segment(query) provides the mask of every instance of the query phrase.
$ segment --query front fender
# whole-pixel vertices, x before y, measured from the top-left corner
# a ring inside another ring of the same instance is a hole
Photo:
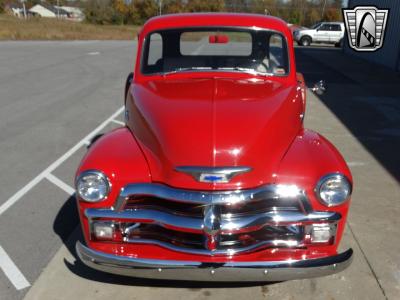
[[[87,219],[84,215],[84,211],[88,208],[94,208],[109,207],[113,206],[115,200],[118,196],[122,188],[129,183],[136,182],[146,183],[151,182],[151,178],[148,166],[143,154],[134,137],[127,127],[123,127],[106,134],[94,142],[82,160],[80,165],[77,171],[76,176],[87,170],[98,170],[103,172],[108,178],[111,185],[110,193],[106,199],[97,203],[90,203],[82,201],[77,197],[79,212],[86,241],[88,241],[88,228]]]
[[[315,188],[319,180],[324,176],[331,173],[340,173],[346,176],[352,185],[353,182],[352,175],[344,159],[338,151],[328,140],[318,133],[306,129],[301,131],[292,144],[282,160],[280,164],[277,176],[277,183],[288,184],[295,184],[306,192],[311,205],[314,210],[323,211],[334,211],[340,213],[342,218],[338,225],[338,232],[335,245],[338,245],[343,232],[349,208],[350,200],[341,205],[333,207],[328,207],[322,204],[315,195]]]
[[[345,161],[337,149],[325,138],[321,135],[311,130],[303,129],[296,137],[280,163],[278,170],[278,175],[277,182],[295,184],[308,191],[313,191],[318,180],[323,176],[329,173],[341,173],[347,177],[352,183],[352,178],[351,173]]]
[[[113,185],[113,189],[124,186],[126,183],[137,182],[150,182],[151,177],[147,163],[142,152],[137,143],[135,138],[128,128],[124,127],[125,128],[119,128],[104,135],[100,138],[91,146],[81,162],[76,175],[80,174],[83,171],[92,169],[96,169],[101,171],[107,175]]]

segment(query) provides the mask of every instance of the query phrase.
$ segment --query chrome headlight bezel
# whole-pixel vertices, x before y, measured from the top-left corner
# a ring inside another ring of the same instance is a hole
[[[98,170],[88,170],[83,172],[76,178],[75,185],[77,195],[85,202],[94,203],[106,200],[111,190],[111,184],[107,176],[102,172]],[[97,180],[101,185],[102,183],[101,191],[98,192],[98,197],[94,198],[90,198],[83,194],[81,190],[80,184],[83,183],[84,178],[88,178],[91,177],[95,180]]]
[[[348,201],[352,193],[352,185],[349,179],[344,175],[340,173],[332,173],[324,176],[319,180],[314,191],[317,198],[324,206],[331,207],[342,205]],[[338,199],[333,199],[329,200],[321,193],[327,183],[332,182],[333,180],[337,184],[341,184],[343,188],[342,187],[342,191],[343,195],[335,196],[340,198]]]

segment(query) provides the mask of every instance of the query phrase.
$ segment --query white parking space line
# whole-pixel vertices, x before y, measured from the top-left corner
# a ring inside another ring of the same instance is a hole
[[[21,290],[30,286],[30,284],[18,268],[13,262],[8,255],[0,245],[0,267],[11,282],[17,290]]]
[[[112,122],[119,125],[124,126],[126,125],[124,122],[114,119],[113,118]]]
[[[33,179],[16,193],[0,206],[0,215],[1,215],[16,202],[24,195],[35,186],[42,180],[42,176],[38,176]]]
[[[70,186],[52,174],[50,172],[48,175],[47,173],[46,179],[66,192],[67,194],[72,195],[75,193],[75,189]]]
[[[85,137],[58,159],[54,162],[38,175],[34,178],[6,201],[0,206],[0,216],[9,208],[14,204],[23,196],[49,174],[52,172],[66,160],[76,152],[81,147],[85,145],[88,140],[90,140],[110,123],[114,119],[123,112],[125,106],[123,106],[117,110],[117,111],[90,133]]]
[[[74,146],[71,148],[63,155],[55,161],[7,200],[0,207],[0,216],[34,187],[43,179],[45,178],[66,192],[71,195],[75,193],[74,189],[56,177],[51,173],[65,161],[83,146],[86,146],[88,142],[102,130],[120,114],[124,111],[124,106],[122,106],[113,114]],[[0,247],[0,267],[8,278],[18,291],[30,286],[30,284],[1,246]]]
[[[86,54],[91,55],[98,55],[101,53],[99,52],[95,51],[97,52],[89,52]]]

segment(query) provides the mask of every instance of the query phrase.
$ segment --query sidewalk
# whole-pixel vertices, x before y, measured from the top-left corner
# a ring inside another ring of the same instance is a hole
[[[319,104],[323,104],[337,120],[336,124],[327,119],[323,119],[313,110],[314,102],[308,101],[307,126],[317,129],[335,144],[343,154],[353,172],[355,187],[350,215],[348,223],[355,240],[360,246],[364,257],[376,279],[383,294],[390,299],[397,299],[400,292],[400,237],[397,231],[399,224],[400,203],[399,199],[400,161],[399,157],[400,149],[400,75],[388,69],[344,54],[336,49],[297,49],[298,68],[303,72],[309,84],[320,79],[326,80],[328,92],[321,97]],[[344,127],[340,134],[335,125]]]
[[[323,78],[327,82],[328,93],[320,98],[325,104],[345,125],[352,133],[395,178],[400,182],[400,132],[400,74],[389,69],[354,57],[345,55],[341,50],[332,48],[316,49],[296,48],[299,72],[303,72],[309,85]]]

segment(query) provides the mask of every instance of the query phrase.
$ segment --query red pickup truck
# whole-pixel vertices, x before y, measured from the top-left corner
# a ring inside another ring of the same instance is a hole
[[[303,127],[306,98],[306,86],[302,75],[296,72],[292,35],[286,23],[277,18],[259,15],[224,14],[178,14],[152,18],[143,27],[138,36],[138,50],[134,72],[127,80],[125,106],[125,126],[104,135],[92,144],[77,170],[76,185],[79,212],[85,243],[77,243],[77,254],[86,265],[105,272],[147,278],[211,281],[278,281],[327,275],[343,270],[350,264],[353,251],[337,252],[346,222],[352,189],[352,176],[343,158],[331,143],[317,133]]]

